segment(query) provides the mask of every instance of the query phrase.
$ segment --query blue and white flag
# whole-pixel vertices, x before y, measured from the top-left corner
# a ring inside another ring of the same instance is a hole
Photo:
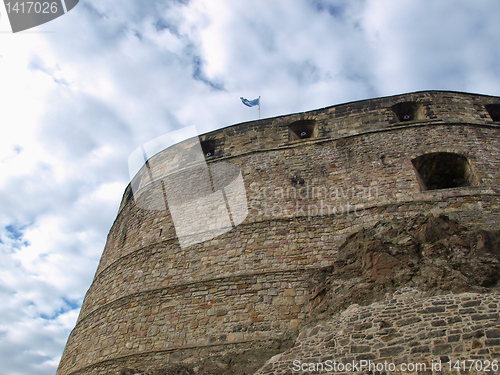
[[[259,98],[253,100],[249,100],[242,97],[240,97],[241,100],[243,104],[249,107],[251,107],[256,106],[260,104],[259,102]]]

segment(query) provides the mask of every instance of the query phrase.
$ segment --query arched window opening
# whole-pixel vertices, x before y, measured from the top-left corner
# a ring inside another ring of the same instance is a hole
[[[207,140],[201,142],[201,146],[203,151],[203,153],[206,158],[214,156],[215,152],[215,140]]]
[[[402,102],[396,104],[391,107],[397,118],[399,122],[405,122],[410,121],[419,120],[424,118],[423,108],[421,103],[413,102]]]
[[[472,186],[475,180],[472,169],[466,156],[453,153],[440,152],[423,155],[411,160],[414,167],[422,190],[427,190],[444,189],[465,186]]]
[[[317,137],[317,133],[316,120],[301,120],[293,123],[289,125],[289,141],[293,141],[303,139],[313,138]]]

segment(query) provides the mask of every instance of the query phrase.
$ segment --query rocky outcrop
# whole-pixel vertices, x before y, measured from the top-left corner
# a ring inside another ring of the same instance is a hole
[[[378,223],[372,228],[362,230],[350,236],[340,248],[338,257],[324,284],[319,287],[324,295],[320,308],[318,300],[313,302],[311,312],[315,314],[324,313],[333,314],[341,311],[353,304],[365,304],[384,299],[387,292],[391,293],[402,287],[411,287],[432,295],[447,293],[474,292],[484,293],[495,287],[500,279],[500,231],[471,230],[451,220],[446,216],[427,216],[422,215],[411,218]]]

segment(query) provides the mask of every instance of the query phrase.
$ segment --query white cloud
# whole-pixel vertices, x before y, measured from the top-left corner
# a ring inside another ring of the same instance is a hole
[[[499,94],[494,85],[484,86],[485,79],[478,79],[483,73],[491,79],[498,79],[498,65],[491,62],[498,59],[498,54],[490,47],[498,42],[499,25],[494,20],[497,14],[494,10],[499,5],[491,1],[476,3],[461,1],[423,2],[397,1],[392,0],[383,3],[371,2],[367,9],[365,26],[377,50],[374,66],[379,86],[384,88],[382,94],[429,89],[443,89],[480,92],[490,94]]]
[[[53,374],[85,292],[89,287],[128,179],[127,160],[130,152],[143,143],[181,127],[195,125],[201,132],[257,118],[257,109],[244,107],[238,97],[252,99],[262,95],[262,117],[302,111],[369,97],[426,89],[454,89],[500,95],[500,53],[497,49],[500,27],[497,17],[500,6],[495,0],[476,2],[461,0],[426,1],[408,0],[312,0],[300,2],[259,0],[249,3],[225,0],[196,0],[190,2],[83,0],[70,13],[29,32],[16,34],[1,33],[0,72],[1,127],[0,148],[0,310],[0,361],[4,374]],[[9,26],[1,9],[0,30]]]

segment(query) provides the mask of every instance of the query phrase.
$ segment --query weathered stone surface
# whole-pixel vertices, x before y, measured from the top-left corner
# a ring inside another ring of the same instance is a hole
[[[295,334],[302,333],[294,349],[322,347],[321,339],[332,326],[319,326],[314,335],[305,337],[301,330],[322,319],[343,331],[323,345],[346,360],[382,358],[381,353],[401,361],[414,355],[426,356],[451,349],[456,358],[466,353],[482,358],[500,354],[500,346],[494,330],[498,329],[498,296],[486,294],[496,287],[500,272],[499,226],[500,220],[500,124],[492,119],[485,106],[500,103],[500,98],[462,93],[433,91],[413,93],[344,104],[317,110],[235,125],[199,136],[210,143],[214,155],[206,160],[215,175],[222,163],[231,163],[240,170],[245,185],[249,213],[244,222],[225,234],[181,249],[170,211],[140,209],[129,186],[125,192],[95,276],[63,354],[57,375],[117,373],[123,369],[153,373],[235,374],[254,373],[269,358],[293,345]],[[460,187],[428,190],[423,182],[432,180],[415,172],[414,160],[422,156],[439,153],[458,155],[463,164],[463,181],[450,181]],[[151,170],[143,168],[133,180],[145,191],[161,191],[160,180],[148,185],[147,174],[168,175],[168,160],[177,160],[168,148],[150,159]],[[289,125],[294,124],[294,132],[302,120],[312,138],[300,139],[290,133]],[[157,203],[164,195],[143,193],[137,196],[140,205]],[[403,300],[397,293],[406,286],[418,290],[412,298],[407,292]],[[271,374],[278,373],[272,361],[260,373]],[[362,348],[368,352],[350,352],[350,344]],[[413,111],[410,120],[403,120],[405,110]],[[221,187],[232,176],[220,176]],[[168,181],[173,190],[185,188]],[[410,337],[416,337],[423,342],[417,346]],[[376,303],[372,309],[358,306]],[[449,292],[451,297],[432,297]],[[308,356],[322,358],[313,351]]]
[[[473,359],[480,360],[492,360],[489,350],[484,348],[498,345],[499,339],[464,339],[449,332],[466,330],[473,323],[472,314],[464,315],[462,321],[451,324],[446,327],[444,336],[452,339],[445,342],[438,342],[431,333],[437,329],[431,324],[434,318],[442,319],[446,312],[436,312],[434,316],[428,314],[422,315],[422,320],[397,328],[397,335],[403,344],[393,346],[383,340],[381,335],[375,335],[370,339],[357,337],[351,328],[371,319],[362,317],[364,312],[369,311],[375,320],[382,318],[394,321],[400,317],[400,313],[391,309],[391,303],[394,299],[401,307],[401,311],[417,312],[422,304],[444,303],[448,306],[458,306],[465,297],[470,301],[498,302],[500,295],[495,293],[478,294],[474,293],[441,295],[428,297],[421,291],[409,288],[403,288],[392,295],[388,295],[384,300],[365,306],[351,307],[344,312],[319,322],[314,326],[304,329],[298,337],[300,344],[270,359],[266,365],[255,374],[261,375],[266,374],[284,375],[292,372],[294,360],[309,363],[328,354],[334,361],[345,363],[350,361],[350,352],[363,348],[363,355],[369,356],[374,363],[388,361],[393,364],[428,363],[428,373],[432,373],[430,363],[446,363]],[[348,344],[343,347],[327,347],[323,337],[328,331],[330,340],[344,339]],[[496,331],[486,327],[495,327],[498,323],[493,321],[485,324],[487,331],[494,335]],[[480,302],[477,306],[478,311],[490,311]],[[312,330],[316,331],[316,335],[309,335]],[[426,333],[417,337],[416,332]],[[314,358],[310,358],[310,353],[314,353]],[[449,368],[443,366],[445,371]]]

